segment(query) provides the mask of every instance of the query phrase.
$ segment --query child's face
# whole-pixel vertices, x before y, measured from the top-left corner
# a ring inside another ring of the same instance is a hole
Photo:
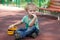
[[[36,14],[36,8],[32,7],[31,7],[27,10],[29,15],[34,14]]]

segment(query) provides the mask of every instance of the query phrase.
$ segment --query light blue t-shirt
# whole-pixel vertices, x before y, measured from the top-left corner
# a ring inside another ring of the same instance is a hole
[[[29,26],[29,24],[31,20],[30,21],[28,15],[27,15],[23,17],[22,22],[25,23],[26,28],[30,27]],[[39,29],[38,20],[37,18],[36,20],[33,26],[34,26],[38,29]]]

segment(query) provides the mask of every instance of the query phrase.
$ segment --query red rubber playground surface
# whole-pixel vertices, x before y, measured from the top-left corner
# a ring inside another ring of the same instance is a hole
[[[34,38],[36,39],[30,38],[26,38],[23,40],[60,40],[60,21],[56,20],[53,18],[51,18],[47,16],[46,17],[44,16],[38,16],[39,20],[40,31],[40,35],[39,33],[38,37]],[[12,36],[8,36],[7,34],[7,30],[8,26],[20,20],[24,15],[22,14],[25,12],[18,13],[20,12],[11,12],[0,10],[0,40],[14,40],[14,37]],[[19,26],[25,26],[23,25],[25,24],[21,25]]]

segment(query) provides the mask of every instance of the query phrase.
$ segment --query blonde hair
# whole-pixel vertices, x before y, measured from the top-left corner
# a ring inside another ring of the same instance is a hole
[[[32,3],[28,3],[25,8],[26,12],[29,8],[30,7],[37,9],[38,7],[36,5]]]

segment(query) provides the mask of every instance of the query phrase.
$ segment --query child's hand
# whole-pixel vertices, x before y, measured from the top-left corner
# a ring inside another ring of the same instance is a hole
[[[11,25],[7,28],[10,29],[15,26],[13,25]]]
[[[36,14],[33,14],[31,15],[35,18],[37,18]]]

